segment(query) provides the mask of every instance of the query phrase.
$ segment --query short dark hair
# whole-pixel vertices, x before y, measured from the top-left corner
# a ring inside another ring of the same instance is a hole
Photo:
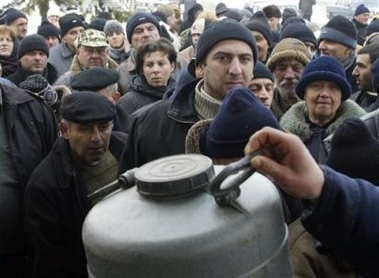
[[[143,71],[144,57],[148,54],[155,52],[162,52],[166,54],[167,54],[169,62],[172,63],[176,63],[177,58],[177,54],[172,44],[168,39],[162,37],[156,41],[150,42],[145,43],[138,51],[136,58],[136,69],[139,74],[142,74]]]
[[[357,54],[368,54],[370,58],[371,63],[374,63],[375,60],[379,58],[379,44],[377,43],[373,43],[375,44],[371,44],[363,46],[362,48],[358,50]]]

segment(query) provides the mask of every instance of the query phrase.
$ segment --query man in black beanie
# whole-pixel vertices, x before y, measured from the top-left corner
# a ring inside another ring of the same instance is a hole
[[[11,8],[6,11],[5,22],[6,25],[11,26],[15,29],[17,38],[21,40],[22,39],[27,35],[28,20],[25,14],[17,9]]]
[[[118,70],[120,74],[119,87],[120,94],[125,94],[131,90],[131,80],[137,74],[136,69],[135,58],[138,50],[143,44],[149,41],[157,41],[162,35],[162,29],[156,17],[149,13],[141,12],[136,12],[131,17],[127,23],[126,30],[127,38],[131,46],[131,48],[128,54],[129,57],[123,62],[119,66]],[[180,55],[177,55],[177,63],[174,71],[171,76],[175,79],[178,80],[181,70],[186,68],[188,65],[188,61]]]
[[[49,83],[49,84],[53,84],[58,78],[56,69],[48,62],[49,52],[49,48],[45,40],[42,36],[35,34],[25,37],[21,42],[18,49],[17,55],[19,60],[16,72],[6,77],[16,85],[25,80],[29,75],[38,74],[42,74]]]
[[[69,70],[71,64],[76,51],[75,42],[77,38],[85,29],[85,25],[78,15],[71,13],[72,14],[67,14],[59,18],[59,22],[61,30],[61,43],[51,49],[50,57],[48,61],[56,68],[58,76],[60,76]]]
[[[370,10],[363,4],[359,4],[361,5],[358,5],[355,11],[353,19],[351,20],[352,22],[355,26],[358,32],[358,36],[357,38],[358,44],[362,46],[365,40],[366,36],[366,29],[368,25],[368,22],[370,18]]]
[[[266,67],[267,66],[258,60],[255,66],[253,73],[253,77],[249,84],[249,88],[253,93],[262,103],[266,108],[270,109],[273,100],[274,86],[274,77],[270,70]]]
[[[326,25],[321,28],[321,30],[318,41],[318,51],[321,56],[325,55],[330,56],[338,60],[343,66],[345,70],[346,77],[352,88],[353,93],[359,89],[352,74],[353,69],[355,68],[356,62],[356,56],[355,52],[357,47],[357,31],[353,23],[344,16],[337,15],[330,19]]]
[[[255,38],[257,44],[258,56],[258,60],[264,63],[266,63],[272,49],[273,45],[273,38],[272,33],[270,27],[267,22],[267,19],[265,15],[262,11],[257,11],[252,17],[250,21],[245,24],[245,25],[253,34]]]
[[[59,44],[60,42],[60,31],[55,25],[51,23],[47,20],[43,20],[40,26],[39,27],[38,25],[37,34],[42,36],[44,37],[47,44],[48,44],[49,48],[51,48],[54,46]]]
[[[198,42],[196,56],[196,68],[203,73],[203,79],[195,80],[181,87],[171,99],[162,100],[147,108],[143,108],[135,113],[130,119],[129,138],[125,146],[124,156],[120,166],[120,172],[139,166],[154,159],[173,154],[183,153],[185,149],[185,139],[188,129],[199,120],[213,118],[217,113],[224,99],[232,88],[239,86],[247,86],[252,78],[254,66],[257,60],[256,42],[251,32],[244,26],[233,20],[221,20],[213,23],[204,31]]]
[[[103,95],[89,91],[84,92],[74,92],[64,98],[62,106],[62,119],[60,123],[60,130],[62,135],[56,142],[44,161],[33,172],[27,184],[25,195],[25,228],[29,245],[34,256],[33,265],[33,277],[61,277],[88,278],[86,259],[81,234],[82,225],[88,211],[100,200],[96,199],[89,199],[87,196],[103,186],[117,179],[117,169],[122,147],[126,138],[125,134],[112,131],[116,110],[114,104]]]

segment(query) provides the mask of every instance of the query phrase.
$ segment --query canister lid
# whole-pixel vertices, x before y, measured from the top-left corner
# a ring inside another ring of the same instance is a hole
[[[135,173],[136,183],[139,193],[152,196],[170,196],[183,195],[198,190],[206,185],[215,174],[211,159],[203,155],[197,154],[183,154],[165,157],[152,161],[138,168]]]

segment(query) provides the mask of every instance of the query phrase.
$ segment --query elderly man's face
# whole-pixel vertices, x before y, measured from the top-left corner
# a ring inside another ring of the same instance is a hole
[[[24,38],[27,34],[28,19],[22,17],[17,19],[13,22],[9,25],[16,29],[16,36],[20,38]]]
[[[63,39],[70,48],[73,49],[75,48],[75,41],[80,34],[85,30],[84,27],[80,26],[76,27],[74,27],[69,30],[63,37]]]
[[[95,67],[105,67],[107,62],[107,56],[106,47],[90,47],[82,45],[78,48],[78,50],[77,57],[80,64],[84,69],[87,69]]]
[[[305,92],[304,98],[309,118],[312,122],[317,124],[321,126],[331,121],[336,115],[337,111],[341,104],[341,99],[342,93],[339,84],[329,81],[324,81],[318,80],[309,83],[306,87]]]
[[[296,85],[297,85],[302,75],[304,69],[304,65],[300,62],[294,59],[285,59],[277,62],[274,68],[273,73],[275,80],[276,87],[278,88],[281,97],[288,103],[295,103],[299,100],[295,92]]]
[[[145,43],[151,41],[155,41],[159,39],[160,37],[159,32],[156,26],[150,22],[146,22],[146,23],[139,24],[133,31],[133,33],[131,39],[131,45],[137,50]]]
[[[342,61],[346,59],[352,54],[353,50],[346,46],[337,42],[325,39],[324,39],[322,40],[321,40],[318,47],[320,52],[321,56],[330,56],[338,60],[338,61]]]
[[[35,51],[30,51],[28,52],[19,59],[20,62],[23,70],[29,74],[42,74],[46,67],[48,58],[45,52],[37,50],[33,50]]]
[[[57,37],[53,36],[49,36],[45,37],[45,40],[47,44],[50,47],[48,48],[52,48],[54,46],[59,44],[59,39]]]
[[[204,88],[206,92],[214,98],[222,101],[231,89],[237,86],[247,86],[251,80],[254,66],[254,58],[252,50],[250,46],[244,42],[237,40],[226,40],[218,43],[211,49],[202,65],[199,65],[202,67],[204,74]]]
[[[63,137],[68,140],[71,152],[75,160],[87,166],[94,166],[98,165],[104,156],[108,149],[113,125],[112,122],[93,122],[88,124],[62,121],[60,127]]]
[[[253,78],[249,84],[249,88],[252,92],[262,103],[262,104],[268,108],[270,108],[273,98],[273,96],[274,84],[272,80],[267,78]]]

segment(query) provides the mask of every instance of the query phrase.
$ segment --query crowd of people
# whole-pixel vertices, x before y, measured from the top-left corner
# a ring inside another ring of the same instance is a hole
[[[88,277],[81,231],[86,214],[100,201],[87,196],[118,178],[120,174],[158,158],[176,154],[197,153],[210,157],[214,164],[227,165],[260,148],[265,154],[252,159],[251,165],[272,180],[281,195],[284,218],[289,230],[289,249],[294,277],[375,277],[379,272],[376,262],[379,257],[379,227],[374,218],[379,212],[379,173],[379,58],[379,19],[371,17],[369,9],[363,4],[357,7],[352,20],[336,15],[316,32],[311,21],[314,0],[300,0],[299,12],[289,8],[282,11],[273,3],[254,13],[248,7],[240,11],[219,3],[214,10],[206,10],[198,3],[187,11],[185,21],[175,4],[161,4],[152,13],[134,12],[125,25],[106,12],[101,12],[88,23],[78,10],[67,10],[65,14],[51,10],[41,22],[36,34],[28,34],[28,17],[20,10],[9,8],[0,17],[0,277]]]

